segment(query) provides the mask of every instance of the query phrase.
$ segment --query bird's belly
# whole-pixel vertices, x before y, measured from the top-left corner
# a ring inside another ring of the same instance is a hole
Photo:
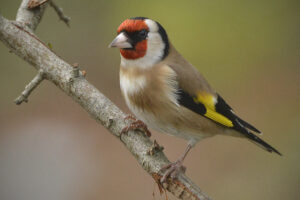
[[[210,136],[206,133],[202,133],[200,129],[190,129],[190,127],[187,127],[185,122],[178,118],[178,117],[180,115],[174,114],[178,112],[178,110],[169,110],[169,116],[164,113],[156,114],[152,112],[146,111],[133,105],[129,102],[126,102],[128,107],[131,111],[137,118],[141,120],[150,128],[156,131],[166,134],[178,137],[184,139],[188,141],[192,141],[195,143],[204,138],[208,136]]]

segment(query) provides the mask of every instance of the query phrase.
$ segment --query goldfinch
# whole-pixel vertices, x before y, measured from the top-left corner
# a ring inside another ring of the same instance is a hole
[[[182,166],[183,161],[190,150],[199,140],[220,134],[247,138],[264,149],[270,152],[274,152],[281,155],[277,150],[254,134],[253,132],[260,133],[260,131],[250,124],[238,117],[230,106],[225,101],[208,83],[195,67],[183,58],[169,41],[168,36],[164,28],[157,22],[148,18],[142,17],[137,17],[128,19],[121,23],[117,31],[117,36],[108,47],[116,47],[120,49],[121,58],[120,71],[120,87],[127,105],[134,115],[145,123],[149,127],[160,132],[183,138],[189,142],[183,155],[175,162],[167,166],[163,167],[164,174],[161,181],[165,181],[168,177],[175,178],[180,171],[185,171],[185,167]],[[141,121],[136,121],[133,125],[125,130],[126,132],[131,128],[147,128]]]

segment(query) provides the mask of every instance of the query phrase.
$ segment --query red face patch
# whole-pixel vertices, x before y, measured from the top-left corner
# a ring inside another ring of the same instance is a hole
[[[117,29],[118,34],[122,31],[132,32],[139,31],[143,29],[147,30],[148,32],[149,30],[149,29],[147,25],[144,20],[138,20],[128,19],[126,20],[119,26],[118,31]]]
[[[135,49],[120,49],[120,52],[124,58],[129,59],[137,59],[142,57],[146,54],[147,48],[147,40],[142,40],[144,41],[141,41],[135,45]]]
[[[120,52],[123,57],[127,59],[137,59],[142,57],[146,54],[147,48],[147,39],[137,42],[133,48],[134,49],[120,49]],[[137,31],[145,30],[149,31],[149,29],[147,25],[144,20],[139,20],[141,19],[136,20],[132,19],[127,19],[119,26],[118,31],[117,29],[118,34],[122,31],[124,31],[128,33],[139,32]]]

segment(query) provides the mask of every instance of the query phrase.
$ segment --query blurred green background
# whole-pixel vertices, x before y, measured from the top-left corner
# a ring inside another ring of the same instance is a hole
[[[56,13],[50,7],[46,11],[44,17],[36,32],[43,41],[52,44],[54,51],[70,63],[79,63],[87,72],[87,79],[125,111],[129,112],[120,94],[118,75],[120,58],[117,49],[108,49],[107,46],[116,35],[116,29],[124,19],[136,16],[145,16],[160,22],[168,32],[170,40],[185,57],[198,68],[241,117],[252,123],[264,132],[263,138],[279,150],[284,155],[269,154],[246,140],[219,136],[202,141],[194,148],[186,159],[187,173],[202,189],[214,199],[231,200],[231,199],[298,200],[300,195],[300,105],[300,0],[280,0],[227,0],[203,1],[198,0],[184,1],[127,1],[123,0],[99,1],[62,0],[57,2],[72,19],[70,29],[58,20]],[[82,108],[49,82],[45,81],[30,96],[29,103],[16,106],[13,101],[36,73],[35,69],[13,54],[1,42],[0,50],[0,200],[12,200],[61,199],[65,200],[120,199],[162,199],[151,177],[145,173],[130,154],[120,142],[92,119]],[[158,133],[154,133],[153,138],[157,139],[165,148],[165,152],[171,160],[175,160],[183,151],[186,145],[185,141]],[[20,0],[0,0],[0,11],[6,18],[14,19]],[[175,199],[170,193],[169,199]]]

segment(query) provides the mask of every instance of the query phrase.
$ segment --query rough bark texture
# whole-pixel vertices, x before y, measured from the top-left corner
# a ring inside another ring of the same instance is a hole
[[[71,97],[95,119],[99,123],[107,128],[115,136],[119,137],[122,129],[130,123],[124,121],[125,114],[122,111],[85,79],[82,72],[77,73],[78,68],[72,66],[58,56],[33,33],[41,19],[44,11],[48,4],[48,2],[29,10],[28,7],[33,0],[23,0],[17,14],[16,21],[9,21],[0,15],[0,40],[12,51],[17,55],[29,63],[41,73],[43,78],[52,82],[64,92]],[[180,199],[193,199],[204,200],[211,199],[205,195],[196,184],[183,174],[179,175],[178,179],[174,180],[169,179],[165,184],[161,185],[158,181],[161,176],[158,172],[161,167],[169,163],[168,159],[164,154],[143,132],[137,131],[131,131],[126,135],[122,135],[122,141],[128,149],[134,156],[139,163],[157,182],[161,189],[164,188]],[[41,81],[31,81],[30,83],[33,90],[37,85],[33,84]]]

